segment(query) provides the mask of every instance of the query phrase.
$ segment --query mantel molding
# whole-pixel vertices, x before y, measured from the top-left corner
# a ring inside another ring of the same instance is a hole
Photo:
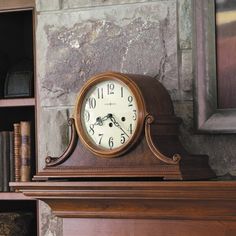
[[[13,187],[26,195],[26,196],[46,202],[51,208],[54,214],[59,217],[82,218],[120,218],[155,219],[193,219],[222,220],[236,220],[236,182],[230,181],[181,182],[158,182],[154,181],[146,182],[123,182],[118,182],[24,182],[10,183]]]

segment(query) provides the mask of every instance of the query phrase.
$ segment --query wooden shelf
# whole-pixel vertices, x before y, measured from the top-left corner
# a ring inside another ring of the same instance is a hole
[[[111,236],[109,235],[118,236],[133,235],[137,236],[158,235],[172,235],[179,236],[200,235],[204,236],[215,235],[221,236],[226,235],[236,235],[236,181],[147,181],[110,181],[104,182],[94,181],[80,182],[72,181],[62,182],[49,181],[45,182],[27,182],[11,183],[11,186],[21,191],[27,196],[44,201],[51,207],[53,213],[57,216],[63,218],[63,235],[77,235],[79,231],[83,235],[92,236],[96,235]]]
[[[13,107],[30,106],[35,106],[35,98],[16,98],[14,99],[0,99],[0,107]]]
[[[0,192],[0,199],[3,200],[35,200],[31,198],[26,196],[23,194],[19,192]]]
[[[184,219],[188,220],[192,219],[223,220],[236,220],[235,208],[236,204],[236,181],[177,181],[170,182],[162,181],[152,181],[148,182],[144,181],[135,181],[87,182],[46,182],[16,182],[9,184],[29,197],[44,201],[51,207],[54,214],[60,217],[80,217],[92,218],[96,217],[107,218],[139,218],[172,219]]]

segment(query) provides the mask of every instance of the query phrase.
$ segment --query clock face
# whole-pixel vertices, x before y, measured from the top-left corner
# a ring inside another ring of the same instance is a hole
[[[137,104],[136,97],[128,86],[120,80],[110,79],[99,81],[91,86],[85,93],[81,107],[80,116],[82,128],[89,141],[96,147],[100,149],[110,151],[120,149],[124,146],[127,146],[135,133],[137,127],[139,110]]]
[[[137,82],[130,77],[114,72],[107,72],[94,76],[87,81],[81,89],[78,95],[75,110],[75,124],[80,140],[88,150],[97,156],[102,157],[118,157],[129,151],[137,141],[142,133],[144,127],[144,123],[147,112],[143,96]]]

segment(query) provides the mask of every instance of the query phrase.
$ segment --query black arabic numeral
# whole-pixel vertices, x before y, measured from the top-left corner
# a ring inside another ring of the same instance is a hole
[[[90,114],[86,109],[84,112],[84,118],[87,123],[90,119]]]
[[[94,131],[94,125],[92,123],[89,127],[89,131],[93,136],[95,132]]]
[[[123,132],[121,135],[121,141],[120,139],[121,144],[124,144],[125,142],[125,134]]]
[[[113,137],[110,137],[108,142],[110,149],[112,149],[114,145],[114,142]]]
[[[97,88],[98,99],[103,99],[104,97],[103,92],[103,88]]]
[[[134,133],[133,132],[133,128],[131,123],[129,126],[128,132],[129,131],[130,134]]]
[[[121,87],[121,98],[123,98],[124,94],[124,89],[125,88]]]
[[[90,109],[94,109],[96,106],[96,99],[94,98],[89,98],[88,100],[88,104]]]
[[[133,106],[132,101],[133,103],[133,97],[132,96],[128,96],[128,102],[129,102],[128,106]]]
[[[101,142],[104,134],[99,134],[100,140],[99,138],[99,143],[97,144],[101,145]]]
[[[135,110],[133,110],[134,114],[133,115],[133,120],[135,121],[137,118],[137,111]]]
[[[113,91],[115,87],[116,86],[112,83],[108,83],[107,86],[107,94],[109,94],[107,95],[114,94],[114,91]]]

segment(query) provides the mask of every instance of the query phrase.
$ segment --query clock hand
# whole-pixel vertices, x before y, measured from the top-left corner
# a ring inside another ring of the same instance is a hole
[[[111,114],[106,115],[108,116],[115,126],[122,130],[122,131],[129,139],[129,136],[120,125],[115,119],[113,115]]]
[[[99,126],[103,125],[103,122],[101,117],[97,117],[96,120],[95,125],[99,125]]]
[[[97,117],[96,120],[96,122],[92,124],[89,125],[90,130],[89,130],[92,134],[93,135],[95,133],[94,128],[95,124],[96,125],[102,126],[103,125],[103,121],[101,117]]]
[[[127,136],[128,137],[129,137],[128,135],[119,124],[115,119],[111,113],[108,113],[107,115],[102,118],[100,117],[102,116],[100,116],[96,118],[96,122],[92,124],[91,123],[89,127],[90,129],[90,133],[91,131],[93,135],[94,133],[94,126],[98,125],[101,126],[103,125],[103,121],[105,121],[110,118],[112,122],[113,122],[115,126],[121,129]]]
[[[103,125],[103,121],[107,120],[108,119],[107,116],[106,116],[102,118],[100,117],[102,116],[100,116],[96,118],[96,122],[94,124],[90,124],[93,126],[97,125],[102,126]]]
[[[104,121],[111,117],[113,115],[109,113],[110,114],[108,114],[102,118],[102,121]]]
[[[107,120],[108,119],[110,114],[107,115],[102,118],[100,117],[102,116],[100,116],[96,118],[96,122],[93,124],[96,125],[102,126],[103,125],[103,121]]]
[[[101,117],[97,117],[96,120],[96,122],[92,124],[90,124],[90,127],[95,127],[93,126],[97,125],[101,126],[103,124],[102,121]]]
[[[109,114],[107,115],[102,118],[100,117],[102,116],[100,116],[96,118],[96,122],[92,124],[91,123],[89,127],[90,129],[90,133],[91,131],[93,135],[94,133],[94,126],[97,125],[102,126],[103,125],[103,121],[108,120],[106,119],[111,118],[109,117],[113,115],[111,114]]]

